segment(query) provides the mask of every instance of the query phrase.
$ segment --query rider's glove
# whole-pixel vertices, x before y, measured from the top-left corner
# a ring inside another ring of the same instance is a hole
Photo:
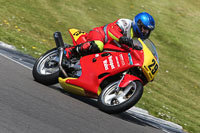
[[[64,54],[68,60],[71,58],[74,53],[74,51],[75,47],[73,46],[65,48],[64,53]]]
[[[130,38],[123,36],[119,38],[119,43],[128,45],[130,47],[134,46],[133,45],[133,40]]]
[[[138,50],[142,50],[142,47],[136,44],[134,44],[132,39],[124,36],[123,36],[119,38],[119,43],[120,43],[128,45],[128,46],[133,48],[134,49]]]

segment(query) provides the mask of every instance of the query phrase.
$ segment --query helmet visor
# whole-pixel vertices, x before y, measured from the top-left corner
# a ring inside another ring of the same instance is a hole
[[[151,30],[152,29],[150,29],[143,24],[141,20],[138,21],[138,25],[140,32],[140,34],[142,34],[141,38],[143,39],[147,39],[149,37]]]
[[[144,26],[141,26],[141,29],[140,29],[144,37],[144,38],[148,38],[150,34],[151,30]]]

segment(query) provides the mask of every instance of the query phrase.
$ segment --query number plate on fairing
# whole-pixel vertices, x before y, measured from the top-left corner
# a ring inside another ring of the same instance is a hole
[[[145,45],[143,41],[139,39],[139,40],[143,46],[144,56],[144,62],[142,68],[142,70],[148,81],[152,81],[156,75],[158,71],[159,67],[159,63],[157,61],[155,57],[152,53],[150,49]]]

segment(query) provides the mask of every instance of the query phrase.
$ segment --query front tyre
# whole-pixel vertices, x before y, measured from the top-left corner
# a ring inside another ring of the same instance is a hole
[[[59,60],[59,51],[55,48],[48,51],[37,60],[34,65],[32,72],[33,76],[35,80],[36,81],[45,85],[52,85],[58,83],[59,72],[59,68],[58,64]]]
[[[130,108],[138,102],[141,97],[143,93],[143,86],[141,82],[139,81],[133,81],[128,84],[125,88],[120,88],[120,91],[118,92],[116,92],[116,89],[119,81],[115,82],[114,82],[107,86],[101,93],[98,99],[98,101],[99,109],[107,113],[108,113],[112,114],[119,113],[123,112]]]

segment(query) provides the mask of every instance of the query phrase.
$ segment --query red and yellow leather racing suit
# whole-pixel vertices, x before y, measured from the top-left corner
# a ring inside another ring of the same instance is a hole
[[[80,44],[76,46],[70,47],[65,49],[65,51],[64,51],[67,58],[67,59],[71,58],[72,55],[77,55],[81,56],[90,54],[97,53],[103,51],[104,45],[105,44],[115,40],[119,42],[120,37],[125,36],[123,37],[133,38],[134,35],[133,34],[132,21],[129,19],[119,19],[111,23],[110,23],[104,26],[93,28],[89,33],[87,37],[87,42]]]
[[[94,41],[97,45],[100,51],[102,51],[105,44],[113,40],[115,40],[119,42],[119,38],[123,36],[130,37],[128,38],[133,38],[133,30],[131,24],[132,24],[132,20],[128,19],[119,19],[111,23],[110,23],[104,26],[93,28],[89,33],[87,39],[87,41]]]

